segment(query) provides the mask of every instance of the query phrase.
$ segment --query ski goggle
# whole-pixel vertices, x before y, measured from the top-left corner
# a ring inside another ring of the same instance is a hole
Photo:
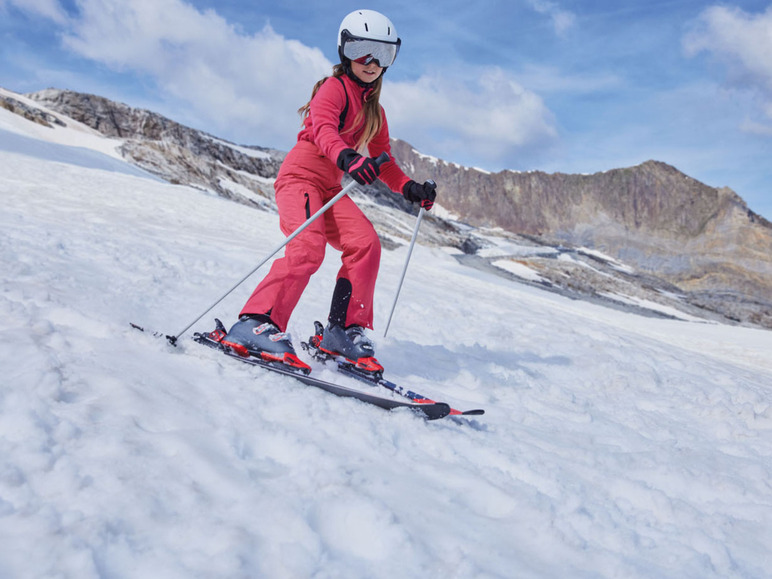
[[[401,44],[401,38],[394,42],[386,42],[356,37],[344,30],[341,34],[342,49],[343,55],[347,58],[360,64],[367,65],[374,61],[379,66],[383,68],[391,66],[396,58]]]

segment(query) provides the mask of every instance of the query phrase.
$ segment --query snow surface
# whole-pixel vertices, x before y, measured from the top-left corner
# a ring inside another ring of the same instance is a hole
[[[628,265],[619,262],[610,256],[598,250],[586,248],[579,248],[577,252],[600,259],[619,271],[626,273],[633,274],[635,273],[634,269]]]
[[[485,242],[493,244],[488,247],[484,247],[476,253],[481,257],[488,258],[520,256],[518,257],[542,256],[547,257],[552,256],[556,256],[560,253],[556,248],[543,246],[525,245],[523,243],[494,235],[484,236]],[[498,230],[491,230],[495,233]]]
[[[696,322],[706,322],[697,317],[690,315],[675,308],[668,306],[649,300],[635,296],[631,296],[618,293],[608,292],[600,292],[600,295],[612,300],[644,308],[652,311],[656,311],[661,313],[678,319]]]
[[[233,149],[247,156],[259,159],[269,160],[272,158],[270,153],[260,150],[237,145],[226,141],[209,136],[208,139],[214,143]]]
[[[183,338],[178,348],[128,327],[132,321],[173,334],[203,311],[280,241],[277,217],[192,188],[166,184],[117,166],[95,165],[93,152],[77,148],[51,150],[43,140],[13,151],[2,132],[0,151],[0,257],[3,271],[0,304],[0,577],[17,578],[549,577],[768,578],[772,567],[772,333],[762,330],[646,318],[571,300],[461,266],[447,252],[417,246],[387,339],[376,337],[378,354],[392,379],[460,408],[486,408],[485,417],[428,422],[406,411],[389,412],[322,392],[234,361]],[[298,343],[326,313],[339,258],[332,250],[299,305],[290,325]],[[384,252],[377,293],[377,330],[382,331],[407,251]],[[230,325],[258,279],[244,285],[212,312]],[[0,129],[34,137],[0,110]],[[337,379],[330,369],[316,368],[319,377]],[[210,329],[211,315],[193,329]]]
[[[526,280],[538,283],[544,281],[537,271],[520,262],[509,259],[502,260],[497,260],[493,262],[493,265]]]
[[[50,115],[57,118],[66,124],[66,127],[54,125],[49,127],[31,122],[18,115],[12,114],[5,110],[0,117],[0,128],[52,143],[94,150],[116,159],[122,159],[118,149],[123,142],[121,139],[106,138],[100,133],[84,124],[44,107],[39,103],[25,96],[7,90],[0,87],[0,95],[14,99],[32,108],[37,108],[45,111]],[[8,142],[9,135],[3,134],[0,138],[0,146]]]

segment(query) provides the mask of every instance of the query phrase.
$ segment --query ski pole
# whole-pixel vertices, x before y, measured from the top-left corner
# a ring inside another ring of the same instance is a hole
[[[177,334],[172,336],[167,336],[167,338],[172,345],[176,345],[177,340],[196,323],[227,297],[268,261],[306,228],[316,220],[339,200],[350,192],[357,183],[356,181],[352,181],[313,215],[302,224],[263,259],[247,274],[207,309],[191,322]],[[388,161],[391,157],[385,152],[374,160],[379,166]]]
[[[421,222],[425,213],[425,209],[421,206],[417,219],[409,247],[407,256],[393,303],[384,334],[384,338],[386,337],[395,309],[411,256]]]

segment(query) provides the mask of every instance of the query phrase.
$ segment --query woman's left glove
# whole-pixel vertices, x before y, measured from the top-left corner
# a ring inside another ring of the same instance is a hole
[[[346,172],[356,181],[361,185],[368,185],[373,183],[380,173],[380,168],[378,163],[375,159],[368,157],[364,157],[351,148],[342,151],[339,155],[336,163],[339,168]]]
[[[412,203],[420,203],[421,207],[428,211],[432,209],[436,196],[436,182],[429,180],[421,184],[411,180],[407,182],[403,188],[403,196]]]

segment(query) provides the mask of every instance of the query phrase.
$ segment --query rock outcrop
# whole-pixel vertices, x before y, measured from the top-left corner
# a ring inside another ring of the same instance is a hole
[[[173,183],[183,183],[214,190],[224,197],[259,206],[271,206],[273,196],[272,181],[276,176],[284,156],[282,152],[261,147],[239,146],[194,129],[186,127],[159,114],[112,101],[102,97],[68,91],[50,89],[26,95],[47,107],[61,113],[98,131],[108,137],[123,139],[122,155],[141,167]],[[254,176],[260,176],[265,181],[254,180]]]

